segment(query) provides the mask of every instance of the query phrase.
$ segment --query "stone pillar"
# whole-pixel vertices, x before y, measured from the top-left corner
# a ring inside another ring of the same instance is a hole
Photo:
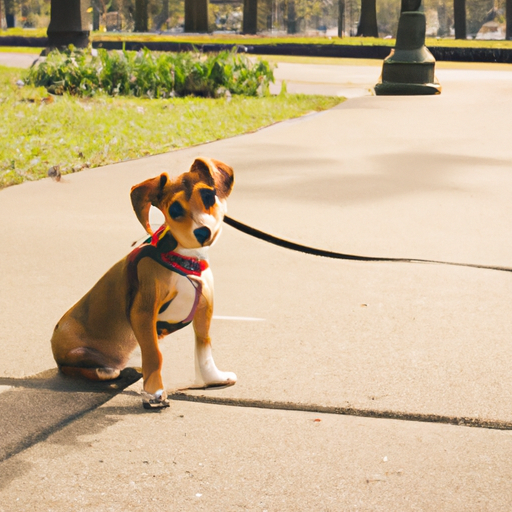
[[[185,32],[205,33],[209,32],[208,19],[208,6],[209,8],[208,0],[185,0],[185,26],[184,28]]]
[[[435,76],[435,59],[425,45],[426,19],[421,7],[421,0],[402,0],[402,10],[399,21],[395,48],[384,61],[381,78],[375,89],[376,95],[429,95],[441,93],[441,87]]]
[[[47,30],[48,42],[47,48],[54,48],[65,47],[72,44],[76,47],[81,48],[88,46],[92,20],[90,0],[51,0],[51,16],[50,23]]]

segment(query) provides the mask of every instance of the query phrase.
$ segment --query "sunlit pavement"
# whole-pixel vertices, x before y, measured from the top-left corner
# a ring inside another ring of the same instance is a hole
[[[436,71],[444,92],[437,97],[380,97],[362,94],[329,111],[278,124],[251,134],[183,150],[65,176],[59,183],[49,179],[0,190],[0,388],[3,443],[22,438],[0,466],[0,511],[242,510],[491,511],[509,512],[512,499],[512,380],[510,376],[512,317],[509,306],[512,289],[511,272],[445,265],[341,261],[310,256],[275,247],[226,227],[210,258],[216,282],[213,346],[218,367],[238,374],[239,381],[231,388],[175,394],[170,408],[159,415],[142,412],[139,381],[122,391],[73,385],[57,377],[48,342],[55,322],[142,234],[127,197],[132,185],[161,172],[182,173],[199,154],[224,160],[235,168],[236,186],[229,200],[230,215],[267,232],[314,247],[360,255],[413,258],[512,267],[512,146],[510,142],[511,74],[505,66],[458,66],[441,63]],[[328,66],[289,62],[280,68],[289,90],[306,84],[321,93],[324,86],[371,88],[380,73],[379,65]],[[187,328],[162,341],[166,384],[171,393],[193,379],[192,332]]]

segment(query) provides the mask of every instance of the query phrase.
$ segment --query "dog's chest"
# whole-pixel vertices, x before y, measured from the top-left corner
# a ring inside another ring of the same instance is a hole
[[[195,279],[193,280],[175,273],[173,273],[169,283],[175,294],[173,298],[161,307],[157,317],[158,321],[168,322],[172,324],[191,321],[195,311],[201,290],[201,282]]]

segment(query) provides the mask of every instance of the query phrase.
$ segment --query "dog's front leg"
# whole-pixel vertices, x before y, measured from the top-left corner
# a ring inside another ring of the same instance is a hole
[[[202,295],[199,301],[193,321],[193,325],[195,333],[195,356],[196,378],[196,386],[201,386],[202,382],[206,387],[221,386],[230,386],[235,384],[237,380],[236,373],[220,371],[216,366],[213,358],[209,333],[212,315],[213,315],[213,279],[210,269],[206,269],[203,273],[203,282]]]
[[[141,351],[143,379],[143,402],[144,408],[149,409],[168,407],[167,394],[164,388],[161,374],[162,366],[162,356],[158,344],[158,338],[156,326],[157,313],[158,309],[157,287],[156,283],[152,285],[145,285],[140,287],[134,299],[130,312],[130,319],[131,325],[140,347]]]

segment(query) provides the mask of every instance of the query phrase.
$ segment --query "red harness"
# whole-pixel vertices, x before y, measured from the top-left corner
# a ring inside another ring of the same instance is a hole
[[[131,309],[132,302],[139,284],[137,272],[137,267],[140,260],[145,257],[149,257],[164,267],[185,277],[190,275],[197,276],[201,276],[201,273],[208,268],[208,262],[197,258],[184,256],[172,250],[176,247],[176,242],[171,236],[167,236],[169,229],[167,226],[163,225],[148,239],[142,244],[133,250],[128,256],[128,262],[127,273],[130,292],[129,309]],[[160,321],[157,322],[157,331],[159,336],[163,336],[179,330],[189,324],[192,320],[200,298],[202,290],[202,285],[192,280],[190,280],[196,291],[196,295],[192,309],[189,315],[183,321],[172,324],[168,322]],[[161,307],[160,312],[163,312],[169,304],[168,303]]]

